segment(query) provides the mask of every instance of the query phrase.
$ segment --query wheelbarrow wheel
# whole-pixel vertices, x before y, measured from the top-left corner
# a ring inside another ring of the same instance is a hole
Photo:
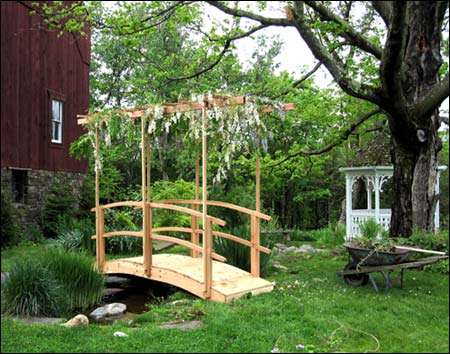
[[[362,274],[356,274],[344,275],[344,279],[345,283],[351,286],[363,286],[367,284],[369,279],[369,278],[368,274],[364,273],[360,273]],[[345,266],[344,271],[351,270],[355,270],[357,266],[358,265],[354,262],[350,262]]]

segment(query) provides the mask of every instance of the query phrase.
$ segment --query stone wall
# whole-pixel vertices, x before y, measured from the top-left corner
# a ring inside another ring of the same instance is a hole
[[[53,184],[58,183],[62,183],[68,185],[72,191],[74,196],[78,196],[84,181],[86,177],[85,173],[39,170],[23,170],[27,174],[26,199],[23,203],[12,202],[17,212],[17,217],[19,226],[23,231],[31,227],[39,225],[41,211],[45,205],[48,194]],[[12,169],[6,168],[1,168],[1,182],[3,187],[12,189],[12,184],[13,174]]]

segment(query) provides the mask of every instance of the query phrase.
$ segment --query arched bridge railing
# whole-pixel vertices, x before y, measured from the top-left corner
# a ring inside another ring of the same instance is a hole
[[[225,226],[226,222],[218,218],[208,215],[203,229],[199,229],[199,221],[204,215],[196,209],[202,204],[202,200],[163,200],[156,202],[147,202],[131,201],[117,202],[99,206],[97,218],[97,233],[91,238],[96,239],[96,255],[98,268],[102,269],[105,259],[105,238],[119,236],[131,236],[144,238],[144,269],[147,276],[151,275],[152,259],[152,240],[162,240],[185,246],[190,249],[192,258],[198,258],[201,252],[203,256],[204,280],[204,288],[205,296],[209,297],[212,281],[212,259],[226,263],[226,258],[214,252],[213,248],[212,236],[223,237],[250,247],[251,265],[250,273],[254,276],[259,276],[260,272],[259,252],[271,253],[271,250],[260,245],[260,219],[271,220],[270,216],[256,211],[225,202],[207,201],[207,205],[228,208],[249,215],[250,219],[250,241],[227,233],[213,230],[212,224]],[[136,209],[148,208],[148,215],[152,215],[152,209],[163,209],[177,211],[191,216],[191,228],[173,226],[153,228],[151,220],[147,226],[143,225],[143,231],[130,231],[126,230],[120,231],[105,232],[104,217],[105,210],[125,206],[130,206]],[[160,234],[166,232],[183,232],[191,234],[191,241]],[[199,236],[204,234],[202,248],[199,244]],[[190,205],[190,208],[180,206],[174,204],[181,204]],[[146,239],[144,230],[147,230],[148,237]],[[91,211],[97,211],[94,207]]]
[[[268,221],[272,219],[270,216],[257,211],[225,202],[208,200],[206,205],[221,207],[237,211],[248,215],[250,219],[250,241],[241,238],[230,234],[218,231],[212,231],[212,235],[215,236],[229,239],[251,248],[251,265],[250,273],[255,276],[260,276],[260,261],[259,252],[262,252],[270,254],[271,250],[260,245],[260,220],[262,219]],[[161,200],[157,203],[166,204],[181,204],[190,205],[191,210],[197,210],[198,206],[202,204],[201,200],[170,199],[172,200]],[[191,229],[188,230],[191,234],[191,242],[198,244],[198,234],[202,234],[203,231],[198,229],[198,217],[193,216],[191,219]],[[191,257],[197,257],[198,255],[193,252]]]

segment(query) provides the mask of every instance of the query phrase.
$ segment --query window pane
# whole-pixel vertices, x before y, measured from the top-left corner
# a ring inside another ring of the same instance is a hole
[[[59,121],[60,119],[60,114],[59,110],[60,106],[58,101],[54,100],[52,100],[52,119],[56,121]]]
[[[63,106],[63,102],[56,100],[52,100],[52,104],[51,108],[52,110],[51,114],[52,128],[51,132],[52,136],[52,142],[62,143],[62,130]]]

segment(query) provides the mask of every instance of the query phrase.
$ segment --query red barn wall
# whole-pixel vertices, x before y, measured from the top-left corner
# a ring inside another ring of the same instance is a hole
[[[77,124],[76,116],[87,112],[89,104],[89,83],[90,39],[65,33],[59,39],[56,32],[48,30],[37,15],[29,15],[29,2],[1,1],[1,167],[26,168],[54,171],[87,172],[87,161],[79,161],[69,155],[70,144],[86,131]],[[62,144],[51,143],[51,97],[64,101],[62,132]]]

